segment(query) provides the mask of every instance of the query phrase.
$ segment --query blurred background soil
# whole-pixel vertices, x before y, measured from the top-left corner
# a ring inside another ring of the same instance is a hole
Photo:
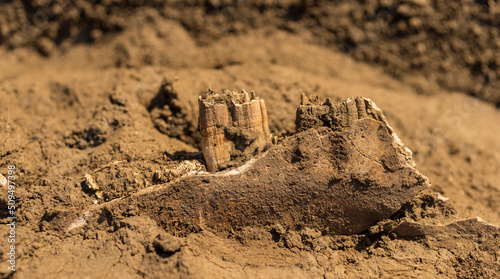
[[[354,1],[228,0],[186,1],[120,0],[85,1],[81,0],[7,0],[0,3],[0,173],[7,174],[7,165],[15,163],[17,168],[18,228],[18,271],[9,274],[6,263],[7,241],[0,243],[2,278],[157,278],[162,276],[177,278],[285,278],[440,277],[449,278],[494,277],[500,270],[499,236],[489,239],[478,235],[465,239],[439,238],[408,239],[385,235],[323,236],[306,228],[284,232],[277,228],[243,228],[228,236],[203,232],[181,237],[173,236],[131,206],[126,216],[108,219],[101,227],[67,232],[63,224],[65,219],[77,219],[79,212],[91,206],[128,196],[148,187],[168,182],[190,171],[204,169],[197,126],[197,97],[208,89],[253,90],[267,102],[271,132],[275,134],[293,133],[296,108],[303,93],[340,100],[353,96],[369,97],[383,110],[396,133],[413,152],[417,168],[431,180],[432,190],[450,198],[461,218],[479,216],[493,224],[500,225],[500,84],[499,80],[500,8],[498,1],[380,0]],[[94,184],[89,183],[84,174],[93,176]],[[0,206],[6,208],[3,190]]]

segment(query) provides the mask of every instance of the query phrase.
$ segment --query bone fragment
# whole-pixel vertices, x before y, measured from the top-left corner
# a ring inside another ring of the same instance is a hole
[[[296,131],[301,132],[311,128],[328,127],[336,131],[341,131],[346,129],[352,125],[355,120],[370,118],[381,122],[390,135],[394,138],[396,144],[399,152],[404,155],[406,159],[410,164],[415,165],[411,158],[412,154],[411,150],[404,146],[400,139],[389,124],[381,109],[369,98],[361,97],[349,98],[341,103],[333,104],[329,98],[323,103],[316,100],[312,101],[302,93],[301,101],[296,114]]]
[[[199,128],[202,135],[202,149],[207,167],[207,171],[214,172],[238,165],[247,160],[255,154],[264,149],[270,140],[270,135],[266,108],[264,100],[255,96],[255,93],[251,92],[251,96],[244,90],[239,93],[225,90],[221,93],[215,93],[211,90],[205,98],[199,97]]]

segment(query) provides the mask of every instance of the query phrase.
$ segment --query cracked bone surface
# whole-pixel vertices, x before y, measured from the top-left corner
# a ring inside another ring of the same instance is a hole
[[[182,177],[170,183],[144,190],[132,196],[95,207],[88,212],[92,217],[87,218],[89,224],[99,224],[99,220],[125,214],[132,204],[140,213],[149,216],[168,231],[181,234],[202,229],[225,233],[247,226],[264,226],[276,224],[293,229],[307,227],[319,230],[326,234],[351,234],[365,231],[378,222],[392,216],[417,194],[430,186],[427,178],[415,169],[410,156],[400,147],[401,143],[381,116],[375,112],[371,117],[359,117],[360,113],[341,126],[313,127],[286,138],[262,155],[233,170],[214,174],[198,173]]]
[[[256,153],[263,150],[269,142],[270,136],[267,117],[267,113],[264,101],[260,98],[256,97],[254,93],[249,94],[243,90],[241,93],[225,90],[220,93],[215,93],[210,89],[206,97],[199,97],[199,128],[202,135],[202,149],[207,167],[208,171],[215,172],[230,167],[235,166],[248,159]]]
[[[346,129],[356,120],[370,118],[382,123],[389,134],[394,138],[398,151],[405,156],[406,160],[414,166],[415,164],[412,160],[412,153],[410,149],[404,146],[402,142],[389,124],[381,109],[371,100],[365,97],[361,97],[349,98],[342,102],[335,104],[328,98],[324,103],[317,100],[311,100],[302,93],[301,99],[301,103],[298,108],[296,114],[296,131],[301,132],[311,128],[328,127],[335,131],[341,131]]]

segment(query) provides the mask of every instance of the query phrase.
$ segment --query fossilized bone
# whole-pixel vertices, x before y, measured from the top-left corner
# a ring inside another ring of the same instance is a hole
[[[253,91],[250,95],[243,90],[239,93],[226,90],[219,94],[210,90],[205,98],[199,97],[199,128],[202,135],[202,149],[208,171],[213,172],[233,166],[238,163],[237,160],[245,160],[249,158],[259,151],[263,150],[269,142],[270,138],[266,107],[263,100],[255,96]]]
[[[394,139],[399,152],[406,157],[407,161],[413,165],[415,165],[411,158],[412,154],[411,150],[404,145],[388,122],[381,109],[369,98],[363,97],[348,98],[346,101],[336,104],[334,104],[328,97],[324,103],[314,100],[311,101],[305,94],[301,94],[301,103],[297,109],[296,122],[296,131],[301,132],[311,128],[328,127],[336,131],[341,131],[350,126],[356,120],[366,118],[370,118],[378,121],[382,123],[389,133]]]
[[[368,98],[355,98],[336,105],[304,103],[299,107],[297,124],[300,132],[283,140],[263,154],[249,161],[239,168],[213,174],[200,172],[188,174],[170,183],[143,190],[129,197],[113,201],[101,206],[94,207],[83,214],[77,226],[96,225],[106,219],[125,214],[131,205],[138,209],[141,213],[149,216],[169,231],[181,234],[202,229],[218,232],[226,232],[246,226],[262,226],[278,224],[288,228],[310,227],[331,234],[348,234],[363,232],[383,219],[391,217],[405,203],[429,185],[427,178],[415,169],[410,154],[387,123],[381,112]],[[316,123],[308,129],[301,123],[307,117]],[[332,122],[324,122],[325,116],[331,115]],[[315,110],[320,110],[326,113],[308,113]]]

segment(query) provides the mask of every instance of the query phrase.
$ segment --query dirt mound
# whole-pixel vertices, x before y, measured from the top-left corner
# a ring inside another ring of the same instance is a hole
[[[161,132],[171,137],[176,138],[196,147],[200,149],[201,143],[201,134],[197,131],[198,127],[198,121],[195,113],[195,109],[191,106],[186,106],[179,98],[179,94],[174,87],[175,80],[169,80],[164,78],[157,94],[151,101],[148,107],[151,117],[156,128]]]
[[[432,0],[374,1],[343,1],[337,2],[321,1],[321,4],[309,7],[301,16],[299,21],[312,30],[318,41],[322,41],[326,45],[340,46],[345,52],[360,60],[382,65],[387,72],[412,84],[421,94],[432,94],[432,87],[429,87],[429,82],[435,82],[445,88],[469,93],[499,105],[500,101],[499,89],[500,61],[496,53],[500,50],[498,26],[500,18],[500,6],[494,1],[460,1],[448,2]],[[423,77],[412,78],[413,73],[420,73]]]
[[[132,25],[125,19],[139,10],[152,9],[164,18],[180,22],[202,44],[208,44],[229,34],[244,34],[254,29],[272,26],[309,37],[311,41],[346,53],[359,60],[382,66],[387,72],[412,84],[421,94],[434,94],[434,83],[451,90],[462,91],[500,105],[499,87],[500,63],[496,54],[500,50],[498,29],[500,14],[500,6],[494,1],[477,1],[467,0],[444,2],[435,0],[341,1],[309,1],[305,0],[259,1],[170,1],[166,3],[157,0],[139,1],[26,1],[14,0],[3,4],[0,14],[0,44],[12,49],[25,46],[36,47],[41,54],[49,55],[58,48],[66,49],[75,43],[91,43],[103,40],[103,35],[120,32]],[[122,58],[117,65],[126,65],[129,54],[121,47]],[[156,17],[152,16],[148,19],[153,22]]]

